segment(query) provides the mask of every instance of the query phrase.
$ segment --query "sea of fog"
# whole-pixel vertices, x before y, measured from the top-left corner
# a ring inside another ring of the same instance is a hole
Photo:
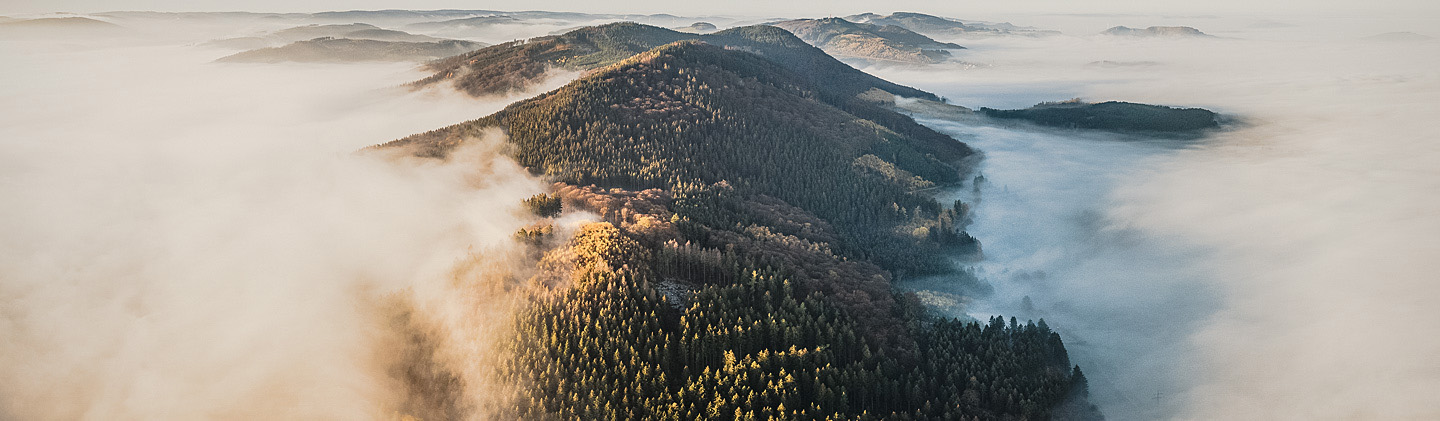
[[[868,71],[897,82],[928,90],[966,107],[1018,108],[1071,97],[1204,107],[1226,115],[1226,129],[1199,139],[1166,139],[920,118],[921,122],[975,146],[986,155],[979,169],[986,179],[977,192],[971,184],[941,196],[974,204],[972,232],[983,244],[985,260],[968,264],[983,282],[977,286],[956,278],[921,279],[905,284],[952,314],[983,319],[995,314],[1045,320],[1062,334],[1075,361],[1087,372],[1092,398],[1111,419],[1431,419],[1440,417],[1440,405],[1428,395],[1440,387],[1440,285],[1433,274],[1440,273],[1440,165],[1440,42],[1380,42],[1361,39],[1377,33],[1435,28],[1435,17],[1389,19],[1169,17],[1125,16],[1045,16],[1043,20],[1081,36],[955,40],[968,46],[948,68],[869,67]],[[1125,39],[1082,35],[1117,25],[1187,24],[1224,35],[1210,39]]]
[[[984,285],[939,278],[907,283],[956,316],[1042,318],[1059,331],[1089,378],[1092,398],[1111,419],[1440,419],[1440,314],[1435,273],[1440,273],[1440,124],[1440,43],[1364,42],[1366,35],[1440,27],[1432,16],[1389,17],[1042,15],[980,18],[1061,29],[1070,35],[1041,38],[961,39],[955,63],[918,68],[867,67],[881,77],[938,93],[960,106],[1010,108],[1075,97],[1203,107],[1226,114],[1226,129],[1196,140],[1161,139],[920,118],[985,152],[978,169],[988,181],[942,194],[975,205],[971,232],[983,242],[985,260],[968,263]],[[479,101],[437,91],[409,92],[395,87],[424,75],[406,64],[220,65],[211,60],[232,53],[199,46],[206,40],[280,28],[281,23],[197,21],[149,25],[144,40],[0,41],[0,243],[0,419],[379,418],[394,414],[397,386],[385,369],[396,357],[378,352],[393,335],[374,314],[377,300],[406,290],[439,329],[470,332],[488,316],[456,310],[488,307],[454,302],[466,264],[527,221],[514,204],[544,187],[493,149],[502,139],[483,139],[476,161],[448,165],[399,165],[353,152],[361,147],[489,114],[515,98]],[[1194,25],[1218,39],[1132,40],[1088,36],[1109,26]],[[450,335],[454,361],[473,361],[485,338]],[[469,34],[491,43],[513,38],[509,33]]]

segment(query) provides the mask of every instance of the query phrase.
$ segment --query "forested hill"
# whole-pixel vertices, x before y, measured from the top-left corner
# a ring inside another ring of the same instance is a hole
[[[549,221],[515,233],[541,259],[535,274],[519,290],[527,294],[504,344],[492,399],[481,411],[498,419],[801,420],[1099,419],[1099,413],[1085,401],[1085,377],[1070,362],[1060,337],[1045,324],[991,319],[987,325],[931,317],[914,296],[892,289],[893,273],[948,271],[945,255],[976,251],[976,241],[962,231],[967,205],[943,206],[918,191],[963,177],[955,164],[975,155],[963,144],[874,105],[865,112],[888,117],[871,120],[821,100],[828,95],[808,78],[760,55],[695,41],[679,41],[615,62],[559,89],[512,105],[489,117],[390,142],[378,149],[405,148],[415,155],[444,158],[460,144],[497,126],[509,135],[509,152],[519,163],[556,181],[554,192],[525,202],[545,222],[569,208],[593,212],[603,221],[586,225],[570,238],[557,238]],[[406,413],[430,420],[457,413],[444,395],[457,380],[443,372],[406,377],[410,390],[439,391],[432,404],[407,408]]]
[[[540,83],[549,69],[588,70],[603,67],[659,46],[682,40],[694,40],[755,53],[795,73],[830,96],[846,99],[874,88],[901,96],[938,100],[933,94],[886,81],[850,67],[783,29],[761,25],[735,28],[710,34],[685,33],[637,23],[624,22],[578,29],[564,34],[502,44],[432,62],[428,68],[436,73],[412,84],[420,87],[449,81],[457,89],[474,96],[496,95],[522,90]]]

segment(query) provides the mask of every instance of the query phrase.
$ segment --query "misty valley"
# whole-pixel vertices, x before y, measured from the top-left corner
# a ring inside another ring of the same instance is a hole
[[[1412,31],[1435,17],[1380,14],[1337,17],[1320,14],[985,14],[987,21],[919,12],[646,14],[440,9],[273,13],[144,11],[20,13],[0,7],[0,143],[0,339],[0,419],[765,420],[1433,419],[1440,416],[1440,320],[1432,306],[1440,217],[1437,128],[1421,123],[1440,110],[1440,41]]]

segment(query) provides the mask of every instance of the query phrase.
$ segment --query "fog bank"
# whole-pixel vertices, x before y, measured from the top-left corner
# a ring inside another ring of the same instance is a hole
[[[177,45],[82,47],[18,40],[0,43],[0,61],[7,63],[0,84],[0,198],[0,338],[0,419],[375,419],[416,411],[395,366],[415,363],[415,351],[405,349],[404,329],[419,329],[438,348],[421,359],[464,380],[479,378],[446,365],[445,357],[483,353],[485,325],[506,302],[493,284],[506,278],[508,237],[528,219],[517,209],[520,199],[543,190],[543,185],[498,152],[499,134],[478,141],[462,163],[397,162],[378,154],[355,154],[360,147],[486,115],[504,105],[434,92],[411,93],[392,87],[422,76],[404,65],[220,65],[209,61],[225,52]],[[413,311],[411,326],[396,325],[396,311]]]

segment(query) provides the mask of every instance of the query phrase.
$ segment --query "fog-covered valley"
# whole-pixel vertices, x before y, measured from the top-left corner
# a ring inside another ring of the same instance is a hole
[[[353,63],[216,63],[241,49],[215,43],[239,38],[278,46],[296,41],[275,35],[289,28],[362,22],[419,36],[498,44],[611,21],[633,20],[676,29],[703,20],[724,29],[770,18],[552,14],[391,15],[83,15],[127,28],[124,36],[64,37],[0,30],[0,143],[0,328],[0,419],[396,419],[426,410],[458,419],[496,417],[477,409],[491,395],[494,346],[520,302],[511,287],[536,272],[537,256],[513,239],[516,231],[545,219],[522,210],[522,199],[551,190],[552,177],[515,163],[515,148],[498,129],[465,138],[464,152],[442,162],[363,148],[475,119],[595,73],[590,69],[552,69],[540,84],[504,95],[474,98],[440,83],[413,90],[407,84],[431,75],[418,59]],[[1429,122],[1440,110],[1440,41],[1375,35],[1434,28],[1435,16],[1106,16],[991,13],[974,17],[1064,32],[1007,36],[925,35],[964,46],[939,63],[918,65],[849,58],[845,62],[885,80],[928,91],[966,108],[1016,109],[1073,98],[1207,108],[1221,114],[1221,128],[1178,136],[1045,127],[966,114],[911,113],[918,122],[967,144],[982,154],[963,184],[937,190],[938,203],[966,202],[984,258],[953,253],[961,274],[907,277],[896,283],[942,315],[984,321],[992,315],[1046,320],[1087,376],[1090,399],[1110,419],[1429,419],[1440,415],[1431,395],[1440,384],[1440,313],[1433,309],[1440,227],[1439,128]],[[1097,34],[1117,26],[1188,25],[1203,29],[1211,38],[1128,38]],[[460,378],[441,409],[403,371],[417,366]],[[556,229],[566,236],[585,221],[609,218],[569,208]],[[629,214],[636,227],[668,222]]]

